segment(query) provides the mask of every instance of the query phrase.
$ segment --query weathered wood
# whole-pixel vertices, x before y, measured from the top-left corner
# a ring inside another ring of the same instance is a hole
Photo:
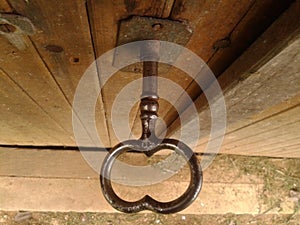
[[[47,150],[0,148],[0,188],[1,210],[57,211],[112,212],[116,212],[103,198],[99,185],[99,176],[86,164],[79,151],[58,150]],[[205,181],[200,195],[194,203],[181,213],[200,214],[214,214],[239,213],[259,214],[265,210],[265,206],[262,200],[264,180],[256,175],[244,173],[235,165],[242,165],[247,168],[245,157],[233,157],[228,156],[215,159],[214,163],[204,171]],[[129,200],[134,200],[147,193],[160,200],[169,200],[175,198],[182,193],[187,186],[189,179],[188,170],[184,170],[162,183],[147,186],[131,187],[114,184],[115,189],[119,195]],[[142,154],[129,153],[123,161],[135,165],[145,165],[149,164],[149,158]],[[293,203],[286,199],[282,199],[280,215],[293,213]],[[285,165],[285,160],[279,159],[276,164]],[[263,159],[268,163],[275,159]],[[121,178],[127,180],[126,176]],[[273,213],[277,213],[276,209]]]
[[[12,10],[10,6],[7,1],[8,0],[0,0],[0,12],[12,12]]]
[[[227,134],[235,130],[240,130],[250,125],[277,115],[289,110],[292,109],[299,104],[299,87],[300,89],[299,69],[300,55],[298,51],[300,43],[300,40],[297,40],[288,47],[281,53],[260,69],[257,73],[253,74],[245,80],[240,82],[233,88],[225,93],[225,100],[227,103],[227,120],[229,125],[227,129]],[[204,129],[204,135],[207,135],[208,124],[202,124]],[[289,118],[290,121],[297,121],[298,117],[296,115],[295,118]],[[282,76],[283,73],[286,76]],[[208,116],[207,113],[203,112]]]
[[[223,144],[221,148],[221,152],[228,153],[236,154],[255,155],[267,156],[280,157],[291,157],[300,158],[300,153],[299,149],[288,150],[291,145],[295,146],[296,145],[300,146],[300,137],[299,133],[300,127],[300,120],[299,116],[300,111],[300,107],[297,107],[286,112],[270,118],[249,126],[240,130],[230,133],[230,135],[226,135]],[[295,117],[295,121],[291,120]],[[277,151],[273,151],[274,148]]]
[[[92,0],[88,2],[88,9],[96,56],[100,57],[103,53],[116,47],[116,41],[118,33],[118,24],[119,20],[128,18],[133,15],[160,17],[168,17],[174,1],[167,0],[153,1],[97,1]],[[112,146],[121,141],[116,135],[114,129],[119,128],[112,126],[111,116],[112,112],[112,107],[116,97],[122,89],[131,82],[139,78],[142,75],[131,73],[117,72],[102,89],[102,92],[106,114],[108,117],[107,124]],[[123,121],[127,119],[130,127],[132,126],[132,122],[135,117],[138,110],[138,105],[136,104],[131,111],[131,114],[124,117],[119,116],[114,118],[114,121]],[[125,103],[118,103],[121,104],[118,108],[119,112],[126,111],[129,106],[132,102]],[[133,90],[137,93],[139,90]],[[131,134],[128,132],[127,137]],[[101,76],[100,81],[101,83]]]
[[[278,104],[282,101],[286,100],[296,94],[299,89],[299,83],[297,78],[298,64],[295,58],[299,48],[295,40],[299,34],[300,21],[299,14],[300,9],[299,2],[294,2],[286,12],[282,14],[272,26],[255,42],[220,76],[218,80],[220,85],[225,93],[225,99],[227,104],[228,114],[229,131],[232,129],[229,127],[237,127],[235,123],[239,121],[240,126],[246,126],[249,118],[256,118],[256,114],[268,109],[268,107]],[[204,112],[199,114],[200,118],[209,118],[209,111],[205,109],[207,103],[204,95],[202,95],[194,102],[199,111],[204,110]],[[264,73],[261,74],[260,72],[253,74],[253,69],[261,67],[273,57],[287,47],[290,44],[289,50],[285,50],[277,60],[269,63],[264,66]],[[174,130],[179,125],[179,121],[175,121],[169,129]],[[208,131],[206,127],[201,133],[205,136]],[[244,80],[249,76],[248,82],[238,79],[242,76]],[[239,81],[239,85],[234,88],[232,87]],[[202,122],[201,127],[203,128],[206,126]],[[255,87],[260,87],[259,93]],[[250,93],[253,97],[247,98]],[[243,100],[240,104],[238,100]],[[273,112],[269,111],[269,116]]]
[[[6,1],[0,0],[0,11],[15,12],[29,18],[35,25],[37,29],[35,34],[29,38],[23,37],[28,48],[22,51],[16,49],[1,36],[0,57],[0,68],[43,110],[53,123],[66,133],[68,142],[53,142],[54,145],[76,145],[72,139],[71,106],[76,85],[87,66],[94,60],[94,56],[98,56],[115,47],[117,35],[117,25],[119,20],[135,15],[169,18],[183,21],[189,20],[191,26],[194,30],[194,34],[187,47],[198,54],[210,64],[217,71],[222,72],[255,38],[290,2],[265,1],[259,2],[250,0],[231,2],[210,1],[204,2],[173,0],[161,1],[88,1],[88,15],[86,11],[85,1],[65,1],[57,3],[46,1],[19,1],[11,0],[9,5]],[[299,33],[299,2],[295,1],[287,11],[228,69],[220,77],[220,85],[224,89],[233,84],[244,74],[242,79],[246,79],[249,73],[254,71],[289,44]],[[108,134],[113,140],[106,145],[113,145],[119,141],[114,135],[113,127],[111,123],[111,109],[115,98],[122,88],[141,75],[119,72],[104,86],[96,112],[98,128],[103,140],[109,140]],[[252,91],[244,86],[238,86],[245,91],[239,90],[240,96],[245,96],[245,101],[231,101],[229,105],[231,116],[228,121],[234,128],[239,119],[255,115],[271,106],[268,98],[261,99],[262,103],[257,103],[257,109],[247,111],[247,104],[253,104],[254,94],[247,97],[246,90]],[[178,70],[174,69],[167,74],[160,75],[175,82],[193,92],[196,89],[189,85],[192,80]],[[168,125],[178,114],[166,100],[160,100],[160,117],[164,118]],[[139,136],[140,131],[138,106],[137,102],[129,114],[129,123],[133,128],[133,134]],[[295,92],[297,80],[291,85],[286,85],[276,97],[278,101],[271,104],[273,105],[285,100],[280,93],[286,92],[286,97],[291,97]],[[250,82],[244,82],[243,85],[252,85],[256,82],[268,82],[267,76],[252,74],[252,76],[260,76]],[[195,103],[199,109],[205,104],[205,96],[200,96]],[[128,102],[117,108],[121,112],[128,107]],[[276,81],[283,84],[287,80],[291,81],[291,74],[284,80]],[[175,132],[179,123],[175,122],[171,128]],[[266,91],[275,97],[276,89]],[[92,29],[93,41],[90,36],[89,22]],[[261,19],[265,11],[269,14],[265,19]],[[275,78],[271,78],[269,83],[276,84]],[[172,97],[177,98],[182,93],[178,93]],[[280,70],[282,74],[287,74],[284,70]],[[258,21],[263,21],[257,28]],[[199,49],[199,45],[207,46]],[[265,94],[262,87],[260,93]],[[238,124],[247,124],[243,121]],[[228,48],[226,42],[230,44]]]
[[[271,119],[274,121],[274,117],[282,118],[282,115],[286,115],[290,111],[294,111],[300,104],[300,93],[276,105],[274,105],[256,114],[247,117],[242,120],[238,121],[227,127],[226,133],[223,145],[224,145],[232,140],[242,138],[243,134],[238,132],[243,132],[243,130],[248,128],[249,126],[256,127],[258,134],[260,129],[266,133],[270,129],[279,128],[285,124],[292,124],[299,120],[297,115],[291,118],[284,118],[284,120],[278,120],[273,124],[268,123],[264,122]],[[204,137],[199,140],[198,144],[203,147],[208,141],[208,136],[204,135]],[[253,132],[249,133],[244,133],[244,140],[248,140],[246,136],[250,137]],[[290,133],[283,129],[282,128],[283,135],[287,135]],[[261,122],[265,125],[261,127],[255,125],[256,124]],[[293,133],[292,140],[294,135],[297,135],[297,133]],[[273,146],[274,149],[277,149],[277,146]],[[277,137],[279,142],[280,140],[276,135],[276,139]],[[286,143],[287,147],[290,144]],[[291,157],[294,155],[293,153]],[[264,132],[259,132],[262,133]]]
[[[0,110],[1,114],[0,125],[0,144],[10,144],[15,143],[27,145],[50,145],[54,143],[72,143],[71,138],[66,133],[64,129],[52,118],[19,86],[6,74],[0,69]]]
[[[55,150],[14,149],[0,148],[0,171],[1,179],[0,186],[1,210],[16,210],[50,211],[89,211],[116,212],[105,200],[102,195],[99,185],[98,176],[86,163],[78,151]],[[240,171],[236,171],[222,180],[220,180],[215,171],[216,167],[210,171],[208,170],[204,173],[207,178],[200,195],[196,202],[181,213],[206,214],[213,214],[217,213],[224,214],[229,212],[242,213],[259,213],[259,192],[257,191],[262,185],[261,180],[253,177],[245,176],[236,176]],[[134,200],[147,192],[158,199],[166,200],[175,198],[183,192],[188,183],[188,171],[186,170],[179,176],[175,176],[168,180],[160,184],[142,187],[126,187],[118,185],[113,186],[120,195],[128,199]],[[142,154],[134,154],[130,153],[130,162],[140,161],[147,162],[147,157],[141,158]],[[161,193],[161,190],[171,190],[166,192]],[[223,197],[219,199],[221,192]],[[54,200],[59,197],[60,201]]]
[[[299,157],[300,152],[295,149],[290,151],[284,149],[291,145],[300,145],[298,131],[300,129],[299,122],[299,116],[300,92],[300,79],[299,74],[300,56],[299,51],[300,39],[292,43],[283,51],[271,60],[266,65],[230,90],[225,93],[225,100],[227,104],[227,117],[228,125],[224,141],[221,150],[227,153],[274,156],[283,157]],[[195,151],[202,151],[207,143],[210,126],[210,124],[204,121],[201,125],[203,137],[199,140],[200,145]],[[209,111],[207,110],[200,113],[201,117],[209,117]],[[283,151],[278,151],[280,147]],[[248,143],[255,143],[250,145]]]
[[[14,47],[4,38],[0,36],[0,58],[2,59],[0,62],[0,68],[16,83],[21,87],[23,91],[27,93],[33,100],[37,104],[62,128],[65,132],[65,141],[60,143],[54,139],[52,144],[61,145],[74,145],[72,138],[71,108],[68,104],[53,78],[42,61],[31,42],[28,38],[24,37],[29,47],[23,51],[19,51]],[[34,142],[37,144],[39,136],[37,136]],[[40,144],[42,145],[46,144],[41,141]],[[6,121],[5,117],[0,119]],[[29,141],[28,139],[23,141]]]
[[[11,0],[11,4],[15,11],[29,18],[35,25],[37,30],[36,34],[30,37],[43,61],[51,73],[59,87],[68,101],[69,105],[73,105],[74,95],[79,81],[89,66],[95,59],[91,37],[85,2],[76,0],[64,1],[56,2],[52,1],[32,1],[28,2]],[[110,145],[106,124],[105,114],[103,110],[103,105],[101,93],[100,94],[95,111],[96,111],[96,122],[99,135],[105,147]],[[71,122],[70,117],[69,122]]]
[[[100,191],[98,180],[93,179],[87,180],[77,179],[33,178],[0,177],[1,182],[0,186],[1,194],[1,210],[14,211],[22,210],[29,211],[66,211],[89,212],[116,212],[105,200]],[[225,214],[230,212],[234,212],[240,214],[258,214],[259,200],[257,196],[257,189],[261,186],[257,184],[224,184],[206,183],[203,187],[202,191],[198,199],[189,208],[179,213],[190,214]],[[161,190],[168,190],[170,186],[174,188],[166,193],[160,198],[171,199],[176,198],[183,190],[181,186],[187,183],[169,182],[151,189],[148,188],[143,190],[149,193],[149,191],[156,193]],[[142,196],[141,189],[131,190],[131,198],[136,199]],[[123,195],[127,193],[127,189],[123,190]],[[222,200],[218,197],[221,193],[223,197]],[[284,213],[292,213],[291,209]]]
[[[215,42],[228,36],[228,35],[234,28],[236,26],[243,16],[247,12],[253,1],[249,0],[243,1],[205,1],[201,2],[197,1],[176,1],[171,14],[171,19],[183,21],[187,21],[193,31],[193,34],[190,40],[186,46],[188,49],[194,52],[206,62],[213,56],[215,51],[213,48]],[[180,70],[173,68],[166,74],[159,74],[159,76],[174,82],[186,90],[193,81],[192,78]],[[178,114],[173,106],[165,101],[159,101],[160,105],[159,116],[164,119],[165,122],[168,126],[178,115]],[[174,93],[174,90],[168,89],[168,87],[160,87],[159,90],[165,91],[161,89],[167,89],[169,93],[169,99],[173,100],[179,107],[180,111],[187,107],[186,98],[181,98],[183,93]],[[139,115],[137,114],[135,122],[132,129],[134,134],[140,134],[140,126]],[[185,92],[191,95],[194,90],[188,89]],[[162,127],[158,127],[158,133],[161,133]],[[232,11],[233,4],[236,10]]]
[[[226,30],[224,27],[226,22],[231,20],[230,19],[221,17],[227,17],[230,13],[221,12],[215,16],[215,20],[208,24],[206,28],[205,34],[209,34],[215,30],[210,28],[211,24],[221,23],[214,28],[217,30],[215,35],[208,35],[218,39],[211,40],[215,42],[204,43],[200,46],[207,46],[203,49],[196,52],[208,65],[217,78],[243,51],[245,51],[255,40],[289,5],[291,1],[278,2],[278,1],[269,0],[265,1],[250,2],[245,5],[244,11],[240,10],[240,18],[230,26],[226,25],[231,29]],[[192,81],[187,87],[186,91],[191,95],[192,99],[194,99],[204,90],[200,90],[198,84]],[[170,125],[177,117],[177,113],[173,111],[169,110],[165,118],[167,124]],[[178,104],[183,105],[182,109],[188,107],[183,96],[178,98]],[[208,88],[213,81],[208,79],[202,81]],[[232,7],[240,6],[240,2],[236,3],[227,3]],[[203,52],[206,53],[210,52],[209,56],[203,58]],[[215,13],[209,13],[208,18]],[[223,36],[217,36],[221,31]],[[207,104],[204,99],[202,105]],[[241,77],[242,73],[236,75]],[[203,33],[203,31],[195,31],[197,32]],[[195,47],[194,45],[191,49],[192,51]],[[184,18],[188,15],[183,14]],[[233,77],[230,73],[229,77]],[[231,8],[227,10],[230,12]],[[236,10],[235,12],[234,16],[236,16]],[[197,45],[198,41],[194,43]],[[211,49],[204,49],[209,47]],[[269,10],[271,8],[274,10]],[[191,45],[192,40],[190,42]]]

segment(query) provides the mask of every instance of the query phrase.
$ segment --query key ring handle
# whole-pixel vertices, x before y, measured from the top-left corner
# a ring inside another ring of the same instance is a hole
[[[117,210],[127,213],[135,213],[144,210],[150,210],[154,212],[166,214],[171,213],[175,213],[184,209],[190,205],[197,197],[201,190],[203,177],[202,171],[195,154],[185,143],[172,139],[164,139],[150,150],[143,147],[143,140],[130,140],[120,143],[110,150],[104,161],[101,169],[100,180],[102,191],[107,201]],[[190,172],[190,182],[188,187],[182,195],[176,199],[168,202],[160,202],[147,195],[137,201],[132,202],[121,199],[115,192],[112,187],[111,180],[111,172],[114,163],[120,155],[130,150],[142,152],[148,156],[150,156],[163,149],[172,150],[184,157],[184,158],[189,166]]]

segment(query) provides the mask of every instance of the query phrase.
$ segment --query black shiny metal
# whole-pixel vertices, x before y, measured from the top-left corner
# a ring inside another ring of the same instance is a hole
[[[190,205],[197,197],[200,192],[202,185],[202,171],[198,164],[196,156],[188,146],[178,140],[170,139],[164,139],[161,143],[157,145],[149,151],[145,150],[142,146],[144,140],[129,140],[119,144],[112,149],[103,163],[100,180],[103,193],[108,202],[117,210],[127,213],[135,213],[144,210],[150,210],[154,212],[166,214],[171,213],[175,213],[184,209]],[[161,149],[169,149],[174,151],[184,157],[188,164],[191,172],[190,175],[190,184],[186,191],[178,198],[169,202],[160,202],[147,195],[138,201],[132,202],[126,201],[120,198],[114,191],[111,184],[110,173],[113,165],[118,156],[125,152],[130,150],[141,151],[145,153],[150,153],[149,157]]]
[[[177,140],[171,139],[164,139],[162,140],[156,137],[155,132],[155,123],[158,117],[158,108],[157,81],[159,41],[153,41],[141,51],[141,55],[145,61],[143,63],[143,89],[140,106],[142,126],[142,137],[138,140],[130,140],[120,143],[113,148],[111,150],[105,159],[101,168],[100,181],[103,193],[107,201],[117,210],[128,213],[133,213],[145,210],[150,210],[154,212],[167,214],[168,213],[174,213],[182,210],[189,206],[197,197],[201,190],[203,177],[201,168],[193,151],[185,144]],[[120,198],[114,191],[111,184],[111,171],[114,163],[118,156],[125,152],[130,150],[142,152],[148,156],[150,156],[163,149],[168,149],[174,151],[185,159],[190,169],[190,183],[188,188],[181,196],[174,200],[169,202],[160,202],[147,195],[138,201],[132,202],[126,201]]]

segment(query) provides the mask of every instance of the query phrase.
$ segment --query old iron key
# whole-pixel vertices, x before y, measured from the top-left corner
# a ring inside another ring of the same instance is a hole
[[[159,50],[160,41],[148,41],[146,45],[141,48],[141,55],[143,63],[143,89],[140,106],[142,127],[142,135],[140,139],[136,140],[128,140],[118,144],[112,148],[104,160],[101,168],[100,181],[103,193],[107,201],[117,210],[128,213],[133,213],[145,210],[150,210],[159,213],[167,214],[168,213],[174,213],[182,210],[189,206],[197,197],[201,190],[203,177],[202,170],[194,153],[188,146],[179,140],[171,139],[160,139],[155,136],[155,122],[159,116],[157,114],[158,110],[157,79],[158,70]],[[167,202],[160,202],[147,195],[138,201],[132,202],[126,201],[120,198],[113,190],[111,182],[111,171],[114,163],[119,155],[130,150],[142,152],[148,156],[151,156],[158,151],[164,149],[172,150],[184,157],[188,164],[190,169],[190,183],[186,191],[181,196],[174,200]]]

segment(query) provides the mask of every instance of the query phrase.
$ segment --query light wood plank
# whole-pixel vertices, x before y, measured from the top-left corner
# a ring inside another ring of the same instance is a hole
[[[24,210],[27,211],[57,211],[96,212],[116,212],[105,200],[101,193],[98,180],[64,179],[20,178],[1,177],[0,187],[1,199],[1,210],[12,211]],[[259,202],[257,195],[257,190],[260,186],[256,184],[224,184],[206,183],[203,187],[202,191],[198,199],[191,206],[180,213],[189,214],[224,214],[232,212],[240,214],[258,214]],[[181,194],[182,190],[181,185],[177,182],[168,182],[165,185],[150,189],[154,192],[161,190],[167,190],[172,187],[172,191],[165,192],[164,197],[173,198]],[[131,198],[139,197],[142,193],[136,192],[131,192]],[[222,193],[223,199],[216,200]],[[291,209],[283,213],[292,213]],[[150,191],[149,189],[142,191]],[[126,190],[122,193],[126,194]]]
[[[248,127],[232,133],[226,136],[223,144],[221,148],[222,152],[237,154],[238,153],[242,154],[257,155],[267,155],[275,157],[300,157],[300,137],[299,133],[300,129],[300,120],[299,116],[300,110],[300,106],[294,109],[262,121],[253,125],[248,126]],[[298,145],[299,148],[292,153],[288,151],[288,155],[283,149],[291,145]],[[298,117],[298,121],[292,122],[286,122],[292,118],[296,118]],[[277,151],[280,147],[283,151]],[[273,149],[277,149],[274,153]]]
[[[73,151],[61,149],[51,150],[42,149],[0,148],[0,210],[56,211],[103,212],[115,212],[103,198],[99,184],[99,176],[84,160],[79,151]],[[217,156],[212,165],[204,171],[205,181],[200,195],[192,205],[180,213],[203,214],[212,214],[241,213],[260,214],[266,210],[270,210],[270,206],[266,204],[262,198],[266,191],[263,187],[265,180],[257,175],[256,171],[248,173],[247,169],[257,168],[252,164],[261,162],[265,163],[266,169],[265,173],[272,172],[276,173],[276,168],[288,173],[285,169],[296,167],[298,161],[285,159],[250,159],[239,156]],[[161,200],[169,200],[181,194],[187,186],[189,179],[188,170],[185,166],[178,174],[159,184],[137,187],[132,187],[114,184],[115,189],[119,195],[129,200],[134,200],[147,193]],[[134,165],[147,165],[157,162],[158,156],[150,159],[143,154],[129,153],[122,156],[122,161]],[[282,196],[280,206],[280,211],[276,208],[270,213],[290,214],[294,212],[294,204],[288,197]],[[133,178],[129,173],[121,175],[117,179],[129,181]],[[143,179],[148,180],[143,174]],[[297,174],[295,170],[292,174]],[[269,186],[268,191],[272,191]],[[280,179],[286,176],[282,175]],[[275,180],[278,178],[269,178]]]
[[[1,210],[16,210],[50,211],[75,211],[116,212],[104,199],[101,192],[99,184],[99,177],[86,163],[78,151],[54,150],[16,149],[0,148],[0,186]],[[224,164],[216,163],[213,168],[206,170],[204,176],[207,178],[199,197],[193,205],[180,213],[205,214],[213,214],[217,213],[224,214],[229,212],[242,213],[259,213],[259,190],[261,189],[262,181],[256,177],[251,176],[239,176],[239,171],[234,171],[227,176],[220,179],[215,171],[222,171],[221,166],[224,170]],[[120,195],[133,200],[147,192],[159,199],[166,200],[174,198],[182,193],[187,186],[188,178],[188,170],[184,170],[179,176],[175,176],[160,184],[142,187],[126,187],[118,185],[113,186]],[[131,163],[138,161],[147,162],[148,158],[141,154],[129,153],[128,158]],[[161,190],[171,190],[166,193],[161,193]]]
[[[53,143],[69,143],[73,141],[67,136],[65,131],[48,115],[29,96],[0,69],[0,109],[1,115],[0,124],[0,140],[1,144],[12,144],[35,145],[50,145]]]
[[[201,43],[201,50],[195,51],[208,65],[217,78],[237,57],[251,45],[255,40],[289,5],[291,1],[280,2],[280,3],[270,0],[267,1],[249,1],[241,4],[241,2],[226,2],[230,6],[222,6],[225,11],[217,12],[216,19],[212,18],[210,23],[206,24],[208,27],[199,25],[200,29],[206,29],[205,32],[196,30],[197,34],[199,32],[203,34],[210,34],[209,37],[215,37],[209,42]],[[200,95],[202,91],[195,82],[191,82],[186,90],[191,96],[193,100]],[[169,126],[177,117],[176,112],[167,109],[168,113],[164,118]],[[185,99],[182,95],[178,100],[178,104],[183,106],[183,111],[187,106]],[[204,95],[203,95],[201,104],[197,104],[197,108],[201,108],[208,105]],[[224,25],[231,19],[227,16],[235,16],[239,13],[240,17],[236,18],[235,22],[231,21],[229,25]],[[209,87],[212,81],[208,79],[202,79],[205,87]],[[190,46],[193,39],[193,37],[188,46],[191,50],[197,49],[196,48],[197,43],[195,39],[195,46]],[[235,14],[231,13],[231,7],[237,7],[239,11],[234,10]],[[183,13],[183,18],[187,18],[189,14],[188,11]],[[209,56],[203,57],[203,52],[210,52]],[[207,11],[209,19],[210,15],[214,15],[215,12]],[[220,23],[218,26],[211,28],[211,24],[215,24]],[[233,77],[232,73],[228,73],[229,78]],[[238,73],[236,79],[243,74],[242,73]],[[222,80],[219,80],[221,86],[223,87]],[[211,34],[214,30],[215,29],[216,34]],[[244,8],[239,8],[242,4]],[[270,7],[275,10],[270,11]],[[266,16],[266,11],[268,12],[268,16]],[[204,16],[202,20],[207,19]],[[227,31],[224,26],[228,27]],[[197,38],[201,40],[201,36]],[[194,9],[189,9],[193,12]],[[224,44],[218,44],[218,42],[222,43]],[[170,128],[171,131],[174,128]]]
[[[52,1],[31,1],[29,2],[12,0],[11,3],[14,10],[30,19],[35,25],[38,31],[31,38],[32,41],[39,54],[54,78],[60,89],[63,93],[69,105],[73,105],[74,95],[79,81],[92,62],[93,64],[95,57],[91,37],[85,2],[80,0],[72,1],[62,1],[58,2]],[[96,113],[96,122],[99,135],[103,143],[102,147],[110,145],[106,124],[105,114],[103,108],[101,92],[97,102]],[[68,122],[72,126],[70,118]]]
[[[274,58],[257,72],[244,81],[241,82],[225,94],[225,99],[227,103],[227,120],[229,124],[223,145],[225,149],[228,142],[237,138],[247,140],[251,138],[251,134],[256,134],[256,138],[260,138],[259,134],[271,132],[273,129],[278,128],[278,132],[273,133],[273,142],[270,148],[276,148],[276,139],[284,138],[281,136],[286,136],[295,137],[297,128],[300,129],[295,122],[299,121],[299,109],[295,108],[300,102],[300,85],[299,68],[300,57],[299,50],[300,40],[296,40],[280,54]],[[290,124],[294,127],[294,131],[289,129],[285,129],[285,124]],[[208,136],[198,142],[203,144],[207,143]],[[272,156],[272,153],[267,151],[262,154]],[[210,125],[206,124],[201,128],[208,129]],[[241,154],[245,154],[243,150],[241,148]],[[289,156],[282,152],[282,156]],[[246,153],[251,155],[251,150]],[[254,91],[252,87],[256,87]],[[251,128],[254,131],[250,132]],[[295,153],[290,156],[295,156]]]
[[[20,51],[13,46],[4,38],[0,36],[0,58],[2,59],[0,62],[0,68],[16,83],[41,107],[65,132],[65,142],[52,141],[54,145],[74,145],[71,119],[71,108],[68,104],[53,78],[41,60],[30,40],[24,36],[28,47],[24,51]],[[38,143],[38,136],[35,142]],[[41,140],[40,145],[44,144]],[[15,142],[10,144],[16,144]]]
[[[229,127],[228,131],[240,128],[254,122],[261,113],[270,115],[282,110],[274,106],[285,100],[286,101],[296,95],[299,89],[299,82],[297,78],[299,69],[298,68],[299,64],[295,58],[297,54],[298,45],[295,41],[300,32],[299,27],[300,27],[298,15],[300,10],[300,6],[299,2],[295,2],[255,43],[234,63],[231,67],[222,74],[218,80],[220,85],[225,92],[225,98],[227,105],[227,111]],[[205,118],[208,122],[201,125],[204,129],[200,132],[205,136],[208,132],[210,122],[208,118],[210,113],[208,109],[205,109],[206,105],[206,100],[203,94],[194,102],[199,111],[204,110],[204,112],[199,114],[200,119]],[[264,68],[264,73],[257,72],[253,74],[253,69],[261,67],[273,57],[282,51],[281,57],[273,62],[269,62]],[[178,120],[169,128],[172,130],[178,129],[179,122]],[[239,84],[233,88],[233,85],[236,85],[241,74],[247,80],[239,80]],[[265,84],[261,86],[257,85],[265,80]],[[283,107],[288,107],[289,103],[285,102]],[[259,91],[253,89],[255,87],[260,87]],[[247,98],[248,93],[253,97]],[[203,138],[204,143],[208,138]],[[286,46],[292,46],[287,50],[282,50],[289,48]],[[275,77],[276,70],[278,74]],[[238,103],[239,99],[243,101]],[[269,99],[274,96],[272,100]],[[269,77],[271,74],[272,78]]]

